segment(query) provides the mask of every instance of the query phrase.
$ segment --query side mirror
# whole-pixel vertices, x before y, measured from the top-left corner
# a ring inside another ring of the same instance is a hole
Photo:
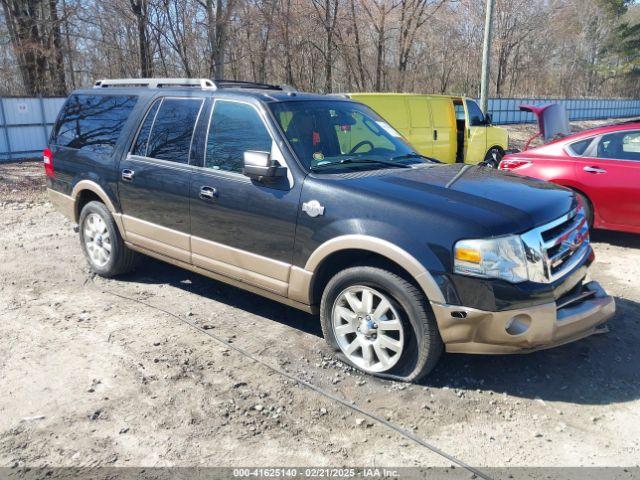
[[[491,125],[492,123],[492,115],[489,113],[488,112],[485,116],[485,121],[486,125]]]
[[[243,174],[253,180],[268,183],[266,182],[275,181],[286,176],[286,167],[281,166],[278,162],[271,160],[270,153],[255,151],[244,151]]]

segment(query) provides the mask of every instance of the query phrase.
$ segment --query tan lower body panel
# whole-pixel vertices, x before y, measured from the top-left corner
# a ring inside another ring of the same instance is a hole
[[[317,314],[317,308],[294,300],[286,297],[250,284],[234,278],[229,277],[195,265],[172,258],[129,242],[124,243],[131,249],[174,265],[194,272],[213,279],[248,291],[312,314]]]
[[[289,277],[291,265],[214,242],[191,236],[192,263],[196,266],[220,273],[226,276],[240,280],[267,290],[282,296],[286,296],[289,288]]]
[[[447,351],[453,353],[502,354],[529,352],[554,347],[580,339],[593,334],[599,326],[611,318],[615,312],[615,301],[595,282],[591,282],[584,287],[595,292],[594,296],[575,305],[557,309],[556,304],[551,303],[519,310],[496,312],[483,311],[462,306],[445,305],[432,302],[432,306],[440,332]]]
[[[191,261],[190,242],[190,235],[167,228],[126,215],[122,215],[122,222],[125,234],[123,237],[130,243],[178,260],[189,263]]]
[[[73,197],[64,194],[50,188],[47,188],[48,197],[55,209],[61,213],[67,218],[75,223],[75,202]]]

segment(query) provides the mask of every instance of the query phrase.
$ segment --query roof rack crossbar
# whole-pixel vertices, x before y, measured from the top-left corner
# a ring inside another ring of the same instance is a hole
[[[296,91],[294,88],[288,85],[276,85],[264,83],[247,81],[237,80],[217,79],[213,82],[220,88],[239,88],[258,89],[275,90],[287,92]]]
[[[135,79],[104,79],[95,81],[94,88],[123,87],[143,87],[152,88],[175,87],[198,87],[204,90],[216,90],[217,86],[212,80],[204,78],[139,78]]]

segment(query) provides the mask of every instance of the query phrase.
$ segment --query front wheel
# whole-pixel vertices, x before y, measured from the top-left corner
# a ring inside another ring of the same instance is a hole
[[[410,382],[426,376],[436,364],[443,350],[443,345],[433,313],[424,294],[414,285],[392,272],[377,267],[359,266],[347,269],[335,275],[326,286],[321,302],[321,320],[324,337],[330,347],[337,351],[341,359],[364,372],[385,378]]]
[[[503,150],[494,147],[488,151],[485,158],[483,163],[488,166],[492,168],[498,168],[501,161],[504,156]]]

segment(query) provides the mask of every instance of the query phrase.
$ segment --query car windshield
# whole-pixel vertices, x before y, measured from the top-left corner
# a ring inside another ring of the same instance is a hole
[[[270,104],[273,113],[292,147],[304,166],[310,170],[325,173],[335,173],[347,170],[361,169],[400,168],[416,163],[422,163],[431,161],[416,152],[401,136],[396,130],[368,107],[355,102],[323,100],[319,101],[293,101]]]

